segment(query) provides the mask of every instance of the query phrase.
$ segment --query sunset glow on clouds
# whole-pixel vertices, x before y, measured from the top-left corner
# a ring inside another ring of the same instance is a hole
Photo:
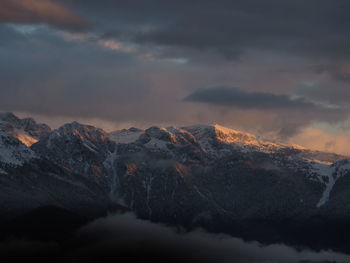
[[[48,24],[59,27],[70,28],[77,28],[82,27],[84,23],[81,17],[80,17],[73,11],[67,7],[61,4],[60,1],[46,0],[2,0],[0,7],[0,22],[7,22],[23,24]]]
[[[108,128],[132,124],[142,127],[149,125],[181,125],[197,123],[216,123],[316,149],[334,151],[350,155],[350,145],[347,125],[341,125],[349,121],[350,75],[350,35],[348,31],[350,24],[347,13],[350,3],[344,0],[298,1],[235,1],[221,0],[213,5],[213,1],[149,1],[133,0],[129,1],[55,0],[3,0],[0,7],[0,54],[1,84],[0,110],[19,112],[25,115],[33,115],[57,125],[64,121],[79,119],[92,123],[100,122]],[[326,129],[327,124],[336,128]]]
[[[350,138],[349,133],[344,132],[333,134],[323,130],[312,127],[307,127],[294,137],[290,140],[302,145],[307,148],[310,148],[322,151],[334,152],[339,153],[345,155],[349,155]]]

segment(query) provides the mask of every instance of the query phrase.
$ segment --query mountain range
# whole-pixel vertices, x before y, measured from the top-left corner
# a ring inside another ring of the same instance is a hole
[[[123,209],[133,211],[138,217],[190,229],[201,227],[212,232],[221,232],[265,243],[282,242],[321,249],[329,248],[347,251],[350,243],[350,220],[350,162],[349,157],[332,153],[316,151],[297,146],[267,141],[251,134],[215,125],[198,125],[182,127],[151,127],[147,129],[131,128],[110,132],[88,125],[72,122],[55,129],[29,118],[21,119],[10,113],[1,113],[0,118],[0,213],[2,222],[8,222],[43,207],[56,207],[86,218],[95,218],[112,211]]]

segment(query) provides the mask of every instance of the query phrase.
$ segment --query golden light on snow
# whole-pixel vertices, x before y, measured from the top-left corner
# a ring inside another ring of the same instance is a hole
[[[19,140],[25,145],[28,147],[29,147],[38,141],[38,140],[30,136],[23,134],[19,134],[21,135],[16,136],[18,140]]]

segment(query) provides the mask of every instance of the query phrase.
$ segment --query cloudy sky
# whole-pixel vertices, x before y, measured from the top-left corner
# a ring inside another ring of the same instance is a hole
[[[142,127],[150,125],[183,125],[199,123],[215,123],[255,133],[267,137],[318,149],[337,152],[350,155],[350,88],[350,17],[348,13],[350,2],[346,0],[235,0],[172,0],[1,0],[0,11],[0,110],[17,112],[22,116],[33,116],[54,126],[73,119],[101,126],[107,130],[131,125]]]

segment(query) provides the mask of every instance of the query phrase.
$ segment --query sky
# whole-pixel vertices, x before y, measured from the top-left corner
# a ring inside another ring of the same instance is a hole
[[[350,17],[348,13],[350,2],[346,0],[264,0],[186,0],[169,1],[163,0],[0,0],[0,111],[11,111],[23,116],[32,116],[55,127],[65,122],[76,120],[99,126],[108,130],[131,126],[142,127],[161,125],[219,124],[253,133],[274,140],[298,144],[315,149],[350,155],[350,123],[349,110],[350,88]]]

